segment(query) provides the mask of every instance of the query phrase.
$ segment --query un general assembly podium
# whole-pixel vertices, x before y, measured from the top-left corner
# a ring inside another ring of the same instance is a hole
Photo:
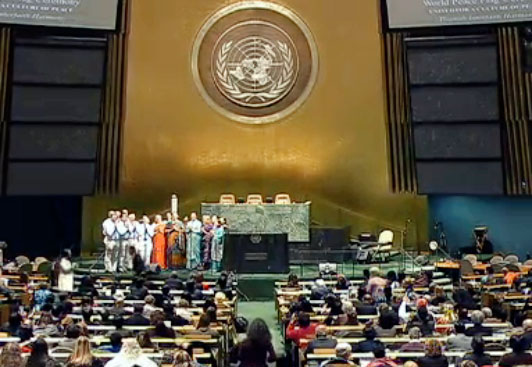
[[[227,234],[226,241],[224,259],[224,269],[236,271],[238,273],[289,273],[288,241],[286,233],[254,233],[252,234]]]

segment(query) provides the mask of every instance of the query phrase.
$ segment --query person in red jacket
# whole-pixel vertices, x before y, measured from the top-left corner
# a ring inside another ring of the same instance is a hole
[[[301,339],[314,339],[316,333],[317,323],[311,323],[309,314],[302,312],[301,311],[298,315],[294,314],[291,319],[286,331],[286,337],[291,340],[295,343],[300,347],[305,347],[301,345]]]

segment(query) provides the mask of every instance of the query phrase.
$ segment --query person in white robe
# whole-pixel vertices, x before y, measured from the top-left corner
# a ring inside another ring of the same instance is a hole
[[[117,257],[118,271],[123,272],[127,270],[127,266],[129,235],[129,230],[128,232],[129,225],[129,221],[128,214],[123,214],[121,218],[117,220],[116,225],[116,229],[118,233],[119,237],[118,244],[118,252]]]
[[[145,214],[139,224],[139,228],[137,230],[139,237],[137,252],[142,258],[144,261],[146,266],[149,266],[151,262],[151,257],[153,248],[154,224],[150,223],[150,219]]]
[[[103,242],[105,246],[105,252],[104,263],[106,271],[111,272],[116,272],[117,268],[117,254],[118,248],[117,248],[119,237],[116,227],[116,223],[118,219],[119,212],[114,211],[110,210],[108,216],[108,218],[103,221],[102,226]]]
[[[59,291],[64,292],[73,292],[74,288],[74,276],[71,259],[71,254],[70,250],[64,250],[61,258],[59,264],[58,287]]]
[[[126,254],[125,256],[128,270],[132,270],[133,266],[133,259],[129,250],[130,247],[137,249],[138,239],[137,229],[138,227],[138,222],[134,213],[130,213],[128,217],[127,228],[128,226],[128,237],[129,237],[127,245]]]

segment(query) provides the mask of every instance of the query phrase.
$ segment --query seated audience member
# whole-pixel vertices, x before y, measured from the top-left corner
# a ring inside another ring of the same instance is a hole
[[[292,273],[288,276],[287,286],[288,288],[292,288],[299,289],[300,287],[299,283],[299,279],[297,275]]]
[[[366,353],[373,352],[377,348],[383,347],[383,343],[376,339],[377,335],[373,327],[367,327],[363,332],[363,337],[366,339],[354,345],[354,351],[357,353]]]
[[[99,348],[100,351],[110,352],[111,353],[117,353],[121,351],[122,345],[122,340],[123,338],[121,334],[117,332],[113,332],[110,336],[110,343],[109,345],[105,345]]]
[[[241,343],[245,339],[249,324],[247,319],[243,317],[240,316],[235,318],[234,323],[234,329],[237,336],[237,343]]]
[[[417,363],[419,367],[448,367],[449,365],[447,358],[443,355],[441,343],[438,340],[432,339],[426,342],[425,355],[424,357],[419,358],[418,363]]]
[[[148,294],[148,289],[145,285],[145,281],[144,279],[139,277],[135,281],[129,288],[130,292],[129,296],[128,297],[129,299],[138,300],[144,300]]]
[[[432,281],[432,272],[430,271],[422,271],[420,275],[414,280],[414,284],[413,284],[415,288],[425,288],[429,286]]]
[[[33,332],[35,336],[53,337],[60,336],[59,328],[55,325],[51,316],[49,313],[42,313],[36,326],[34,326]]]
[[[82,278],[80,284],[78,288],[78,293],[85,297],[95,297],[99,294],[98,293],[94,284],[94,282],[91,276],[87,275]]]
[[[458,286],[454,287],[455,291],[453,293],[453,299],[459,308],[464,308],[470,310],[474,309],[478,306],[474,299],[474,290],[472,285],[466,282],[465,288]]]
[[[336,356],[332,359],[324,362],[319,366],[322,367],[333,365],[335,366],[342,365],[355,365],[350,359],[352,350],[350,345],[346,343],[339,343],[335,348],[335,352]]]
[[[400,350],[402,352],[425,352],[425,344],[421,340],[422,335],[421,330],[417,327],[413,327],[408,330],[408,335],[410,340],[408,343],[401,345]]]
[[[79,338],[81,334],[81,330],[79,326],[74,324],[70,324],[72,325],[68,325],[65,331],[65,338],[58,343],[58,347],[61,348],[65,348],[73,350],[77,340]]]
[[[480,366],[479,366],[474,362],[470,360],[462,360],[459,364],[460,367],[482,367]]]
[[[503,321],[497,318],[495,318],[491,308],[487,307],[483,307],[481,310],[484,315],[484,322],[489,323],[497,323]]]
[[[57,367],[61,365],[53,359],[53,358],[49,356],[48,345],[43,338],[39,337],[32,344],[32,350],[30,355],[26,361],[25,367]]]
[[[2,332],[7,333],[11,336],[17,336],[18,333],[23,321],[22,317],[19,313],[15,312],[14,312],[10,314],[10,315],[7,323],[4,324],[0,330]]]
[[[505,266],[502,270],[503,275],[503,279],[505,283],[511,286],[513,286],[515,282],[519,279],[520,275],[520,273],[519,272],[511,271],[506,267]]]
[[[499,362],[500,367],[527,366],[532,365],[532,355],[526,352],[529,345],[528,341],[521,336],[515,335],[510,338],[510,346],[513,352],[503,355]]]
[[[137,253],[135,247],[130,245],[129,250],[129,256],[131,260],[130,267],[131,265],[131,270],[138,276],[140,276],[145,270],[145,263],[141,256]]]
[[[169,287],[172,290],[184,290],[183,283],[178,277],[178,275],[176,272],[172,272],[171,276],[165,281],[165,286]]]
[[[197,324],[196,327],[195,333],[200,334],[213,336],[211,337],[218,337],[219,334],[217,330],[211,328],[211,318],[206,314],[202,314],[199,319]]]
[[[465,335],[470,336],[474,336],[478,335],[483,336],[492,336],[492,329],[483,326],[484,318],[484,314],[480,310],[476,310],[471,313],[471,321],[473,324],[473,326],[465,330]]]
[[[43,284],[40,284],[39,288],[34,294],[34,303],[36,310],[40,310],[43,305],[47,302],[51,295],[52,296],[53,296],[52,292],[48,289],[48,285],[45,283],[41,283]]]
[[[353,303],[346,301],[342,303],[342,312],[346,317],[345,323],[342,325],[357,325],[359,324],[357,316],[357,311],[353,304]]]
[[[450,350],[471,350],[471,348],[473,337],[465,335],[466,328],[464,322],[457,322],[454,326],[454,335],[450,336],[447,341],[447,348]]]
[[[142,349],[156,349],[156,347],[153,343],[150,336],[150,333],[146,331],[140,331],[136,338],[139,345]]]
[[[268,363],[272,363],[276,361],[277,358],[272,343],[272,337],[268,327],[264,321],[264,320],[258,318],[253,320],[249,326],[246,339],[237,345],[233,350],[231,354],[230,362],[235,364],[239,362],[239,367],[267,367]]]
[[[175,338],[176,334],[173,329],[165,325],[165,314],[161,311],[157,310],[151,313],[150,319],[151,323],[155,328],[149,331],[150,337],[167,338]]]
[[[135,339],[126,339],[121,350],[119,354],[108,362],[106,363],[105,367],[157,367],[157,364],[146,356],[143,353],[138,343]]]
[[[360,304],[356,306],[356,310],[358,315],[377,315],[378,313],[377,308],[374,303],[373,297],[369,294],[365,294],[362,299],[363,300],[362,304]]]
[[[329,294],[325,297],[324,301],[325,301],[320,313],[332,316],[337,316],[343,313],[342,308],[342,304],[341,300],[335,295],[333,294]]]
[[[133,335],[132,331],[123,328],[125,320],[121,317],[115,317],[112,322],[112,325],[116,327],[114,332],[119,333],[122,337],[123,338],[128,338],[133,337]]]
[[[187,351],[183,350],[179,350],[174,354],[173,359],[173,363],[172,367],[200,367],[200,365],[196,362],[193,359]]]
[[[429,336],[433,335],[435,328],[435,321],[433,316],[429,312],[427,308],[427,301],[424,299],[419,299],[417,303],[417,311],[414,315],[412,319],[408,323],[408,328],[414,327],[418,327],[421,331],[423,336]]]
[[[293,315],[286,330],[286,337],[294,342],[296,345],[301,346],[300,339],[310,339],[314,338],[318,324],[316,323],[311,323],[309,314],[302,312]]]
[[[438,306],[449,301],[447,296],[442,286],[436,286],[434,289],[434,293],[430,303],[431,303],[432,306]]]
[[[522,326],[524,333],[522,337],[527,340],[530,345],[532,346],[532,319],[526,319],[522,322]]]
[[[159,310],[155,305],[155,297],[151,295],[147,295],[144,300],[145,304],[143,310],[143,316],[149,319],[151,315],[154,311]]]
[[[403,366],[404,367],[418,367],[418,364],[416,362],[412,361],[406,361]]]
[[[485,353],[485,345],[483,340],[481,336],[475,336],[472,341],[471,345],[473,352],[467,353],[463,358],[464,361],[469,360],[474,362],[478,367],[492,365],[491,357]]]
[[[130,312],[125,309],[125,307],[124,298],[119,297],[121,298],[117,298],[113,307],[109,309],[109,315],[111,315],[115,317],[123,317],[130,314]]]
[[[374,357],[374,359],[366,366],[369,367],[398,367],[398,365],[395,361],[390,358],[386,358],[386,352],[384,347],[378,347],[373,351]]]
[[[150,320],[143,315],[144,310],[144,306],[140,304],[136,304],[134,307],[134,312],[132,316],[124,320],[124,325],[133,326],[146,326],[150,325]]]
[[[65,367],[102,367],[103,363],[98,359],[93,356],[91,352],[90,342],[87,337],[80,337],[76,342],[74,346],[72,355],[68,359]]]
[[[314,350],[319,349],[331,349],[335,348],[337,344],[337,340],[329,336],[327,327],[323,325],[319,325],[316,329],[316,338],[311,341],[308,345],[306,349],[306,354],[310,354],[314,353]]]
[[[395,326],[399,324],[399,318],[397,314],[392,310],[390,308],[387,304],[380,304],[379,307],[379,313],[378,324],[375,328],[378,337],[393,337],[396,335],[396,331]]]
[[[350,287],[350,283],[346,276],[342,274],[339,274],[337,278],[336,289],[341,290],[348,290]]]
[[[23,367],[24,363],[24,359],[22,356],[20,348],[16,343],[7,343],[2,349],[0,355],[0,366],[5,367]]]
[[[324,299],[327,295],[331,293],[329,289],[326,285],[324,280],[320,278],[315,281],[315,283],[313,287],[312,286],[310,298],[313,300],[320,300]]]

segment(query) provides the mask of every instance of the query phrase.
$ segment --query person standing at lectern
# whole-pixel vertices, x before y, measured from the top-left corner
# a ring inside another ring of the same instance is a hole
[[[202,223],[197,218],[197,214],[193,211],[190,216],[190,221],[188,221],[186,225],[187,237],[187,269],[193,269],[197,268],[200,264],[201,260],[201,241]]]

